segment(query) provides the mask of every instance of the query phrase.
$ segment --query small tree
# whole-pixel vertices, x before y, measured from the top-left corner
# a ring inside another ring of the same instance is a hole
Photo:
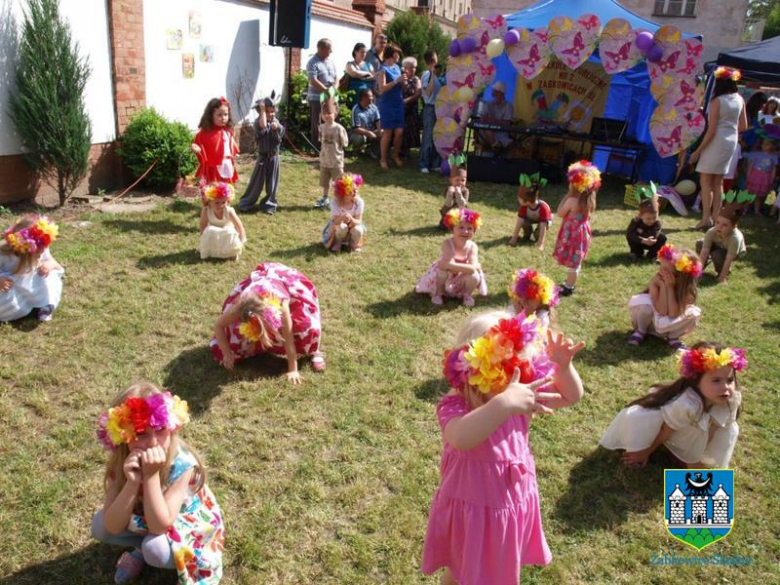
[[[763,40],[768,39],[780,35],[780,4],[777,5],[768,13],[763,33]]]
[[[412,12],[397,13],[388,26],[386,31],[390,42],[400,47],[403,52],[404,56],[414,56],[418,62],[418,73],[425,69],[423,57],[428,50],[435,50],[442,64],[447,58],[450,39],[442,30],[438,24],[426,15],[419,15]]]
[[[23,157],[28,166],[48,184],[57,189],[60,205],[64,203],[87,173],[91,138],[91,124],[84,105],[83,94],[90,72],[88,59],[80,57],[78,44],[72,39],[70,26],[60,17],[57,0],[27,0],[27,8],[22,28],[18,64],[15,71],[16,91],[10,95],[9,110],[23,146]]]

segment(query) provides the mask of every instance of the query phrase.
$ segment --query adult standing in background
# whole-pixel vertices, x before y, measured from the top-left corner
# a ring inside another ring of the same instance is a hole
[[[744,131],[748,126],[745,102],[738,92],[737,82],[741,76],[739,70],[720,66],[715,72],[716,79],[712,99],[709,105],[708,124],[706,132],[700,146],[691,154],[690,163],[698,163],[695,170],[700,174],[702,205],[702,219],[693,229],[709,229],[720,211],[723,187],[723,177],[736,150],[739,132]]]
[[[438,169],[441,165],[441,160],[434,146],[433,131],[436,122],[435,105],[436,97],[441,87],[441,82],[436,73],[436,67],[438,59],[435,51],[429,50],[424,54],[427,70],[423,74],[421,82],[423,106],[422,115],[422,136],[420,154],[420,167],[422,173],[428,173],[430,169]]]
[[[419,107],[419,100],[422,94],[420,79],[416,76],[417,60],[411,56],[405,58],[402,63],[403,71],[407,78],[407,80],[403,87],[402,93],[404,105],[404,110],[405,124],[403,136],[401,153],[403,157],[413,148],[420,147],[420,130]]]
[[[317,43],[317,51],[308,62],[306,66],[309,83],[307,94],[307,100],[310,106],[310,119],[312,141],[316,147],[319,142],[318,127],[320,123],[321,105],[320,94],[335,85],[337,77],[336,67],[330,56],[332,52],[332,45],[330,39],[320,39]]]
[[[389,169],[387,158],[392,140],[394,150],[393,159],[394,163],[399,167],[404,165],[399,156],[401,149],[404,126],[404,103],[402,92],[407,78],[398,65],[401,55],[400,49],[390,44],[384,50],[383,56],[384,60],[382,67],[377,71],[377,78],[380,96],[379,107],[383,132],[380,145],[380,166],[385,170]]]
[[[387,36],[383,33],[378,33],[374,39],[374,46],[366,53],[366,60],[371,66],[375,74],[378,73],[383,63],[383,54],[388,41]],[[378,83],[375,77],[373,90],[378,94]]]
[[[347,63],[345,70],[350,78],[348,90],[354,92],[350,98],[348,104],[351,107],[358,103],[359,97],[363,89],[372,89],[374,82],[374,70],[371,64],[366,60],[367,48],[363,43],[357,43],[354,47],[352,52],[353,60]]]

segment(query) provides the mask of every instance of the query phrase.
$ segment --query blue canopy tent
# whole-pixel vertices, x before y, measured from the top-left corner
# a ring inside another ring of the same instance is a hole
[[[623,73],[611,76],[611,83],[603,117],[628,121],[626,134],[648,145],[647,154],[640,168],[639,178],[644,181],[652,180],[666,185],[674,179],[676,157],[660,158],[652,145],[649,129],[650,116],[657,105],[650,92],[650,80],[645,61]],[[654,33],[661,25],[645,19],[626,9],[615,0],[589,0],[585,3],[580,0],[541,0],[527,8],[506,16],[508,27],[534,29],[547,26],[554,17],[565,15],[576,17],[585,13],[597,14],[603,26],[614,18],[624,18],[635,28],[644,29]],[[506,98],[510,101],[514,101],[514,92],[518,73],[505,53],[492,61],[496,64],[496,81],[503,81],[508,89]],[[603,153],[594,161],[601,169],[605,169],[607,155]],[[597,48],[588,61],[601,64]],[[486,99],[492,99],[489,88],[486,93]],[[685,34],[687,38],[697,36]]]

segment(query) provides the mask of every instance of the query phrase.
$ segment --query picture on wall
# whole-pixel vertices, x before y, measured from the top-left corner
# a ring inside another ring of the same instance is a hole
[[[210,63],[214,62],[215,52],[214,46],[210,45],[200,45],[200,61],[206,63]]]
[[[189,35],[191,39],[200,39],[201,37],[202,24],[200,12],[196,11],[189,11]]]
[[[167,41],[166,45],[168,50],[178,50],[182,48],[183,40],[183,34],[181,29],[167,29],[166,32],[166,37]]]
[[[195,72],[195,55],[192,53],[182,53],[182,66],[183,78],[188,79],[194,78]]]

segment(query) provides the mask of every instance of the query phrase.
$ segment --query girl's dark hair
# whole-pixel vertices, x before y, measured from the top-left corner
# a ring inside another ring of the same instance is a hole
[[[234,122],[232,117],[232,113],[229,102],[228,102],[222,98],[213,98],[207,103],[200,121],[198,127],[207,130],[214,128],[213,119],[213,115],[214,111],[223,105],[227,105],[228,109],[228,120],[225,126],[225,128],[232,130],[234,125]]]
[[[764,106],[768,99],[765,93],[761,92],[755,92],[748,100],[746,104],[746,113],[749,124],[757,117],[758,113]]]
[[[628,407],[635,405],[650,409],[657,409],[672,401],[682,394],[688,388],[692,388],[699,396],[703,400],[699,387],[703,374],[697,374],[692,378],[680,377],[672,383],[666,384],[657,384],[652,387],[651,392],[640,398],[633,401],[625,406]],[[713,342],[698,342],[690,348],[695,349],[714,348],[719,354],[726,346],[722,344]],[[735,389],[739,391],[739,382],[734,371],[735,381]]]
[[[424,60],[426,64],[430,64],[433,60],[433,57],[436,56],[436,51],[432,50],[429,50],[424,53]]]
[[[361,50],[366,49],[366,45],[362,43],[356,43],[353,49],[352,54],[353,59],[354,59],[357,53]]]
[[[738,91],[738,87],[737,82],[731,79],[727,78],[719,78],[721,79],[716,79],[712,95],[713,99],[721,95],[735,93]]]

